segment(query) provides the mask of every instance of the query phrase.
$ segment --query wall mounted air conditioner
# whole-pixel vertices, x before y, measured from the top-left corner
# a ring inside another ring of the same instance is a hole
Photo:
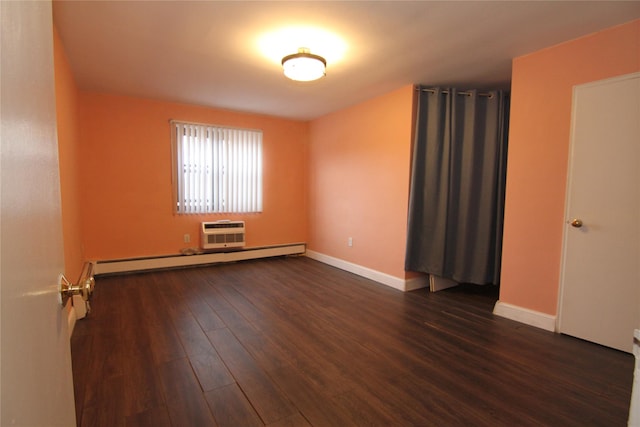
[[[245,225],[244,221],[236,221],[223,220],[214,222],[202,222],[201,227],[201,245],[202,249],[213,249],[226,248],[243,247],[245,244]]]

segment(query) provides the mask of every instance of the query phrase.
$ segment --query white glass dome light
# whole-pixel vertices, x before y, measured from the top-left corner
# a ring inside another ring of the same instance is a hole
[[[325,76],[326,60],[322,57],[317,55],[311,54],[309,49],[305,48],[300,48],[297,53],[286,56],[282,59],[282,63],[284,75],[289,78],[296,81],[311,81],[319,79]]]

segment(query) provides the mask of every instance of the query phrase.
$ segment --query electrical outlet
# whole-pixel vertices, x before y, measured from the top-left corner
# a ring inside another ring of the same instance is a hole
[[[352,247],[353,245],[353,239],[352,237],[348,237],[348,243],[347,243],[349,247]]]
[[[190,234],[184,234],[184,243],[190,243],[191,241]]]

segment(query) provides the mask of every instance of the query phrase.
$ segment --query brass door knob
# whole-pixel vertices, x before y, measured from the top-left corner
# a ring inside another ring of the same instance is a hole
[[[583,223],[581,219],[575,218],[570,222],[570,225],[576,228],[579,228],[583,226]]]
[[[95,280],[93,276],[93,263],[86,262],[83,267],[83,270],[77,284],[72,283],[61,273],[58,279],[59,302],[64,307],[68,299],[72,298],[75,295],[80,295],[84,301],[86,306],[86,312],[89,313],[91,311],[89,302],[93,293],[95,285]]]

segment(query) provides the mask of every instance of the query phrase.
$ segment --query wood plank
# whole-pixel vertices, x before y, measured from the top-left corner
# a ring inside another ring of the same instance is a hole
[[[188,301],[189,308],[201,327],[205,332],[226,327],[225,323],[223,321],[209,305],[202,299]]]
[[[195,376],[188,359],[184,358],[161,364],[158,369],[161,379],[163,394],[171,400],[178,399],[183,399],[185,395],[193,393],[200,390],[200,386]]]
[[[216,421],[220,427],[235,427],[239,426],[248,427],[263,427],[264,425],[246,397],[235,383],[206,392],[205,395],[207,401]]]
[[[171,427],[171,423],[166,405],[161,407],[153,408],[143,412],[128,416],[125,419],[125,427]]]
[[[100,402],[95,402],[92,406],[83,406],[83,414],[80,420],[76,420],[79,426],[86,427],[115,427],[124,426],[125,408],[125,399],[122,393],[123,387],[123,376],[112,377],[104,381],[101,388],[102,392]]]
[[[259,366],[228,329],[219,329],[206,333],[217,351],[260,416],[265,423],[273,422],[295,413],[295,409],[288,400],[273,383],[270,378]]]
[[[328,427],[337,426],[344,426],[352,424],[352,420],[349,414],[338,405],[334,404],[327,395],[323,394],[305,374],[292,368],[284,368],[272,373],[273,380],[294,404],[303,415],[305,419],[315,426],[324,426]]]
[[[214,350],[210,353],[193,354],[188,357],[198,380],[203,391],[209,391],[221,387],[234,384],[235,380],[224,364],[222,360]]]
[[[181,341],[187,355],[204,354],[213,352],[213,349],[206,335],[194,317],[189,313],[183,313],[178,318],[174,318],[174,326]]]
[[[273,423],[268,424],[267,427],[311,427],[311,425],[301,414],[297,413],[295,414],[277,421]]]
[[[184,357],[186,353],[174,327],[173,328],[172,317],[167,312],[165,301],[161,292],[147,291],[139,302],[139,310],[143,311],[150,341],[151,351],[153,352],[155,363],[159,364]],[[154,290],[164,285],[162,274],[155,273],[144,276],[146,280],[145,285],[137,285],[141,289],[153,287]]]
[[[203,395],[192,394],[190,398],[176,400],[172,400],[167,403],[171,425],[177,427],[188,427],[197,426],[216,427],[217,425],[212,415]]]
[[[253,328],[248,325],[244,327],[236,325],[233,329],[235,335],[241,343],[265,372],[268,372],[288,366],[291,359],[290,355],[272,341],[269,337]]]
[[[162,364],[159,369],[163,390],[172,425],[197,426],[215,426],[216,424],[207,404],[199,384],[192,370],[187,357]]]
[[[121,392],[125,399],[125,415],[131,415],[163,405],[165,401],[162,391],[160,379],[157,371],[153,363],[153,357],[150,351],[146,357],[133,357],[124,361],[124,384]]]

